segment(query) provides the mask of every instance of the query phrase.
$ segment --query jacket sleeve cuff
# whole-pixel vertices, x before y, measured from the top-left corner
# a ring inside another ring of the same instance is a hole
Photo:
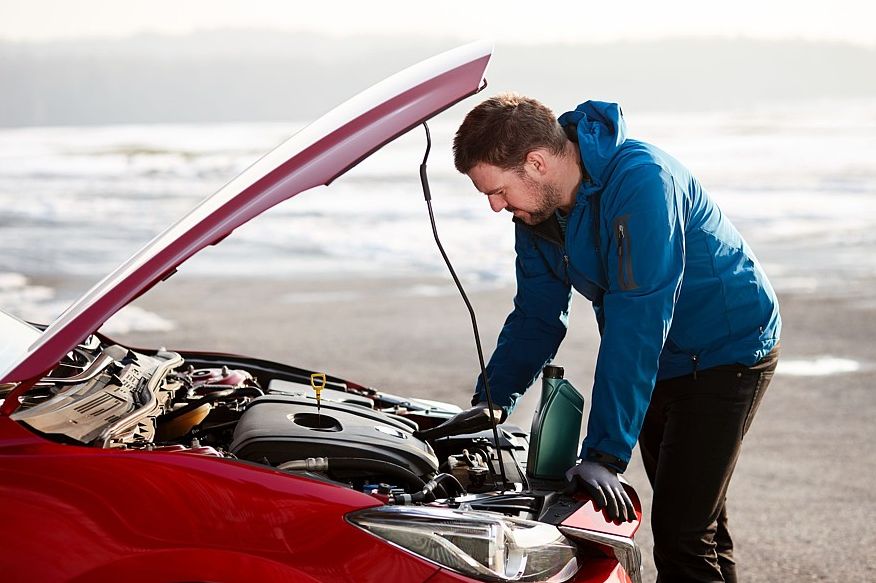
[[[591,448],[589,448],[583,458],[587,461],[596,462],[615,470],[619,473],[624,473],[629,462],[617,457]]]

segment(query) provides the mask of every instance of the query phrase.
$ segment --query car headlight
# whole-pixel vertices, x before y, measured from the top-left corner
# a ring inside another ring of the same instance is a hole
[[[382,506],[354,512],[347,515],[348,520],[353,524],[412,553],[459,573],[481,579],[504,581],[535,581],[558,582],[571,578],[578,570],[575,545],[554,526],[537,522],[507,517],[496,513],[419,507]]]

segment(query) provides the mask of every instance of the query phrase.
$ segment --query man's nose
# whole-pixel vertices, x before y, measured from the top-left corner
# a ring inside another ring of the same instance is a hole
[[[499,212],[503,210],[507,207],[507,203],[501,195],[497,194],[492,194],[487,196],[491,209],[495,212]]]

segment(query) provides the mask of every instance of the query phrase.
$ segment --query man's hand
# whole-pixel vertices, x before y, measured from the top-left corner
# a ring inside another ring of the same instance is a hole
[[[505,411],[500,407],[494,406],[492,418],[487,402],[481,402],[461,412],[437,427],[420,432],[415,432],[415,436],[421,439],[435,439],[452,435],[478,432],[490,428],[494,425],[502,423],[505,419]]]
[[[632,501],[619,480],[615,471],[595,462],[583,461],[569,469],[565,475],[572,487],[582,486],[591,497],[597,509],[606,509],[611,520],[632,522],[637,518]]]

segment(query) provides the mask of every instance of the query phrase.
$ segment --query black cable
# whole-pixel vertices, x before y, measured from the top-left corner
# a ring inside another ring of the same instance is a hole
[[[436,500],[435,491],[436,488],[440,488],[446,492],[441,484],[442,481],[449,481],[456,487],[457,495],[466,495],[466,491],[456,477],[451,474],[443,473],[437,475],[424,485],[423,489],[412,494],[402,494],[393,497],[394,503],[403,505],[413,503],[430,502]]]
[[[510,453],[516,469],[521,478],[522,483],[524,491],[529,491],[530,487],[528,478],[519,461],[513,450]]]
[[[330,474],[334,471],[363,471],[373,475],[388,475],[405,483],[413,489],[425,488],[427,482],[405,467],[388,461],[365,458],[333,457],[329,458],[315,458],[325,462],[325,468],[319,466],[307,467],[307,460],[291,460],[278,465],[277,469],[289,471],[310,471],[325,472]]]
[[[494,413],[495,409],[485,368],[484,360],[475,313],[471,304],[460,282],[440,241],[438,234],[431,202],[431,195],[427,177],[426,164],[431,148],[431,140],[430,131],[425,121],[423,125],[426,133],[427,145],[423,161],[419,168],[421,182],[435,241],[470,314],[476,345],[482,377],[483,378],[493,434],[499,458],[498,462],[502,480],[502,489],[506,488],[508,483],[506,477],[498,431]]]
[[[466,495],[467,492],[458,479],[453,475],[449,473],[442,473],[437,475],[434,479],[439,484],[443,481],[448,481],[452,483],[455,487],[457,495]]]

